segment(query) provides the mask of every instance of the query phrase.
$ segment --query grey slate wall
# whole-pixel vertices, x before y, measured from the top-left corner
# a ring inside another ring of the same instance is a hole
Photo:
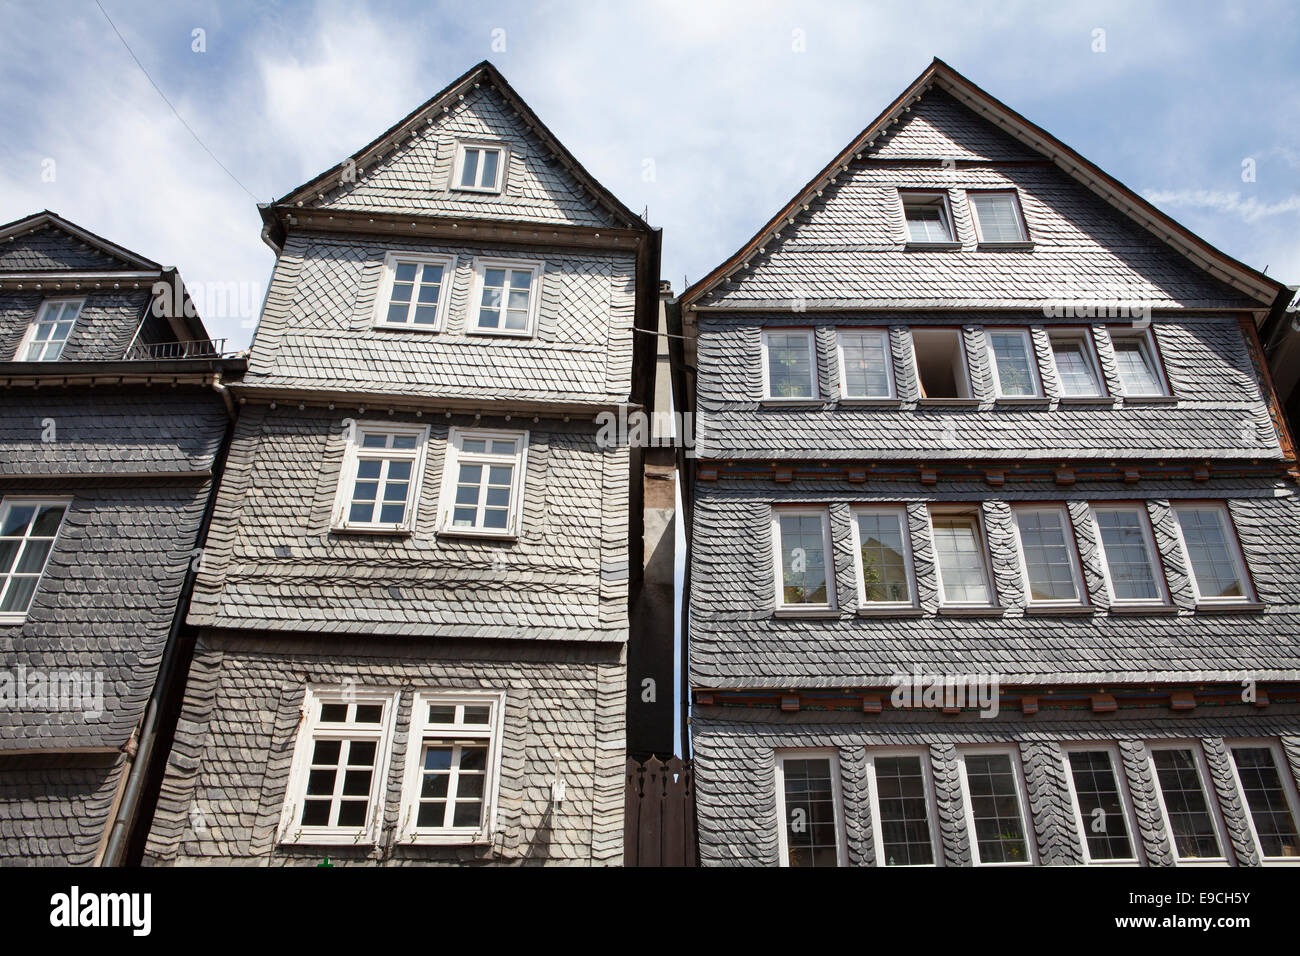
[[[123,359],[126,350],[134,338],[151,295],[151,283],[143,283],[139,290],[97,291],[78,292],[70,290],[39,292],[0,291],[0,362],[14,359],[17,348],[45,298],[73,298],[84,297],[85,301],[61,357],[68,361],[116,360]]]

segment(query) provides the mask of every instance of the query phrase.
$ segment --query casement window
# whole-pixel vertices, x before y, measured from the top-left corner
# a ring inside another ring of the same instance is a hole
[[[818,398],[817,368],[814,332],[810,329],[764,331],[761,336],[761,347],[764,369],[764,399],[778,399],[814,400]]]
[[[1111,336],[1118,374],[1126,397],[1167,397],[1162,367],[1151,330],[1138,331],[1127,331],[1111,330]]]
[[[1220,503],[1176,503],[1173,509],[1179,529],[1184,552],[1191,569],[1191,577],[1197,601],[1207,604],[1226,604],[1250,602],[1254,599],[1247,576],[1245,564],[1227,507]]]
[[[376,301],[375,323],[377,327],[438,331],[443,327],[453,279],[454,259],[448,256],[425,256],[391,252],[385,259],[383,277]]]
[[[960,751],[961,780],[968,830],[972,837],[973,863],[977,865],[1018,865],[1033,863],[1033,851],[1025,811],[1027,802],[1019,757],[1013,748],[990,748]]]
[[[1076,824],[1082,837],[1081,844],[1085,863],[1137,863],[1136,846],[1133,835],[1136,831],[1134,814],[1127,788],[1122,782],[1121,764],[1116,749],[1110,744],[1080,744],[1066,748],[1067,778]]]
[[[871,329],[867,330],[841,330],[838,334],[841,392],[842,397],[856,399],[886,399],[895,396],[892,360],[888,329]]]
[[[0,624],[21,623],[25,618],[51,554],[60,529],[70,503],[69,499],[46,499],[7,497],[0,501]]]
[[[1075,606],[1087,603],[1071,520],[1064,506],[1023,506],[1013,507],[1013,515],[1028,606]]]
[[[1056,372],[1063,397],[1072,398],[1100,397],[1104,395],[1102,379],[1091,336],[1086,330],[1053,332],[1049,335]]]
[[[491,834],[498,787],[504,694],[493,692],[439,693],[418,691],[413,704],[402,799],[402,840],[418,843],[467,843],[487,841]]]
[[[991,573],[985,539],[982,517],[977,509],[953,509],[931,507],[930,520],[940,586],[941,604],[947,606],[987,607],[995,604]]]
[[[990,356],[990,363],[998,396],[1008,398],[1035,397],[1042,395],[1034,349],[1030,333],[1024,329],[986,329]]]
[[[902,506],[862,506],[852,510],[852,527],[855,553],[857,557],[858,596],[859,606],[864,608],[913,607],[915,600],[912,582],[914,575],[906,509]]]
[[[440,533],[514,537],[520,532],[528,439],[528,431],[500,431],[451,428],[449,436],[441,499]]]
[[[1119,605],[1168,604],[1168,595],[1162,571],[1159,565],[1149,517],[1144,507],[1137,505],[1096,505],[1091,508],[1098,539],[1101,543],[1102,562],[1112,603]]]
[[[543,263],[517,260],[476,259],[474,264],[475,288],[471,301],[476,303],[476,312],[467,330],[469,334],[506,335],[528,337],[533,334],[539,309],[541,277],[543,273]]]
[[[378,423],[355,423],[351,428],[351,438],[344,456],[339,489],[336,499],[334,529],[346,531],[409,532],[413,530],[424,466],[429,427]]]
[[[776,580],[776,603],[778,608],[813,609],[830,609],[835,606],[834,579],[831,563],[832,555],[828,512],[824,509],[792,509],[782,508],[773,510],[772,522]]]
[[[775,751],[775,775],[780,865],[795,867],[832,867],[844,864],[846,855],[843,843],[843,811],[838,758],[836,751],[792,751]]]
[[[872,829],[875,844],[876,866],[935,866],[940,856],[935,795],[928,752],[867,751],[868,791],[871,799]]]
[[[1162,743],[1148,743],[1160,803],[1170,836],[1175,858],[1177,862],[1224,861],[1222,826],[1216,807],[1209,802],[1205,782],[1208,778],[1199,746],[1187,743]]]
[[[915,244],[934,243],[952,243],[955,239],[952,217],[946,193],[938,192],[933,193],[901,191],[900,197],[908,241]]]
[[[84,303],[84,299],[49,299],[42,302],[37,315],[28,328],[14,356],[14,361],[56,361],[60,359]]]
[[[914,357],[922,398],[954,398],[967,399],[972,395],[962,335],[960,329],[912,329],[912,338]]]
[[[978,241],[985,244],[1022,243],[1028,240],[1017,193],[1009,191],[968,191],[968,197]]]
[[[374,843],[378,834],[397,707],[396,690],[344,687],[308,687],[280,826],[280,841],[292,843],[351,844]]]
[[[501,193],[507,158],[506,148],[500,144],[469,142],[459,142],[457,146],[457,151],[453,177],[454,189],[462,191],[472,191],[488,193]]]
[[[1300,835],[1297,830],[1297,822],[1300,818],[1300,799],[1285,757],[1277,743],[1272,741],[1243,741],[1229,743],[1229,749],[1238,785],[1244,797],[1255,843],[1263,861],[1300,864]]]

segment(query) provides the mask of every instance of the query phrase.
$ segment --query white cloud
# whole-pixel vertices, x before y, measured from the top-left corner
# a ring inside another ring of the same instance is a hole
[[[1300,194],[1293,194],[1277,202],[1262,201],[1252,196],[1243,199],[1239,192],[1185,189],[1172,191],[1162,191],[1148,190],[1143,194],[1146,199],[1156,205],[1177,208],[1211,209],[1223,213],[1239,216],[1243,221],[1250,223],[1283,214],[1300,212]]]

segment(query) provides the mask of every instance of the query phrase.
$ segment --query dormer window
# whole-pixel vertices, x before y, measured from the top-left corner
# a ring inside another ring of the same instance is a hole
[[[935,243],[953,243],[954,237],[952,218],[945,193],[900,192],[909,244]]]
[[[453,179],[453,188],[458,190],[497,193],[502,192],[502,181],[506,158],[506,149],[500,145],[485,143],[458,143]]]
[[[36,317],[29,327],[14,356],[15,361],[59,361],[85,299],[44,300]]]
[[[1017,194],[1011,191],[975,191],[967,193],[979,243],[996,245],[1027,242],[1028,238]]]

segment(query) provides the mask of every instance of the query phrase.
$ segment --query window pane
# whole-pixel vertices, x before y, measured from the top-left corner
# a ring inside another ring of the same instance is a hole
[[[972,515],[932,515],[935,550],[943,589],[943,602],[950,603],[990,604],[990,592],[978,522]]]
[[[1152,752],[1157,775],[1177,853],[1181,858],[1219,858],[1221,851],[1193,753],[1189,750],[1158,749]]]
[[[865,601],[870,602],[907,602],[911,600],[910,587],[905,560],[903,533],[900,514],[891,512],[861,512],[856,517],[859,535],[861,563]]]
[[[876,861],[881,865],[930,865],[934,864],[933,847],[924,776],[919,756],[877,757],[874,763],[878,805],[881,821],[880,845],[883,859]]]
[[[1139,337],[1128,336],[1114,338],[1113,342],[1119,376],[1127,395],[1160,395],[1164,393],[1164,388],[1159,376],[1145,336]]]
[[[1154,563],[1147,544],[1142,518],[1138,510],[1107,510],[1097,512],[1096,516],[1114,599],[1124,601],[1161,601],[1161,592],[1156,580]]]
[[[499,152],[495,150],[483,150],[482,175],[479,184],[485,187],[495,187],[497,183],[497,171],[499,160]]]
[[[480,150],[467,148],[464,152],[463,174],[461,180],[461,186],[473,187],[478,184],[478,169]]]
[[[787,844],[787,861],[790,866],[809,867],[838,865],[838,835],[834,793],[829,758],[809,758],[805,759],[785,759],[782,763],[784,783],[784,825]]]
[[[993,863],[1028,862],[1029,857],[1020,810],[1018,786],[1009,754],[967,755],[964,760],[980,863]]]
[[[1052,339],[1052,346],[1058,377],[1060,381],[1063,395],[1071,397],[1096,397],[1101,395],[1101,386],[1086,343],[1077,339]]]
[[[1224,524],[1222,512],[1216,509],[1179,508],[1175,510],[1181,528],[1198,593],[1205,598],[1241,598],[1245,594],[1243,583],[1239,578]]]
[[[1057,510],[1043,511],[1018,510],[1016,515],[1029,581],[1029,596],[1031,601],[1079,601],[1079,595],[1074,580],[1071,547],[1068,541],[1064,515]]]
[[[888,365],[891,359],[885,332],[871,332],[867,333],[842,333],[840,339],[843,358],[844,391],[847,396],[875,398],[890,396]]]
[[[1092,860],[1125,860],[1134,858],[1125,814],[1110,754],[1105,751],[1069,752],[1068,760],[1084,829],[1089,856]]]
[[[971,193],[970,197],[977,214],[981,242],[1016,242],[1024,239],[1014,199],[1009,194],[991,194]]]
[[[915,242],[940,242],[951,241],[952,237],[945,208],[940,200],[928,200],[912,199],[905,201],[905,214],[908,230],[909,240]]]
[[[829,604],[822,518],[815,515],[780,515],[779,521],[783,578],[783,604]]]
[[[1019,397],[1037,395],[1031,364],[1032,359],[1029,353],[1029,346],[1026,336],[1018,332],[990,332],[989,337],[996,365],[1000,395]]]
[[[1300,839],[1297,835],[1297,828],[1272,749],[1265,747],[1232,747],[1231,752],[1240,777],[1244,794],[1260,844],[1263,857],[1300,858]]]
[[[768,358],[769,394],[774,397],[793,398],[810,398],[814,395],[813,376],[814,372],[811,345],[811,336],[805,333],[769,333],[767,337]]]

